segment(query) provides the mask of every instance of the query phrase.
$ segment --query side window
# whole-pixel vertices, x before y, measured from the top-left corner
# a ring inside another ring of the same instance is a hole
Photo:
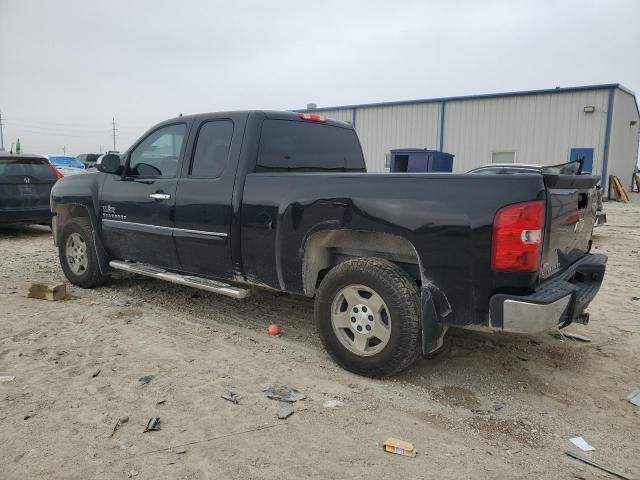
[[[233,123],[228,120],[220,120],[207,122],[201,125],[198,132],[195,150],[189,174],[194,177],[207,178],[215,178],[221,175],[227,162],[233,131]]]
[[[148,177],[175,177],[178,168],[179,158],[186,131],[185,124],[168,125],[155,131],[148,136],[132,151],[130,157],[128,174],[133,176]]]

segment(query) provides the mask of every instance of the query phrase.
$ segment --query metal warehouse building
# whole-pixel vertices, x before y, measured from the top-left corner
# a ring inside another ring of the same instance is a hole
[[[393,148],[423,148],[444,151],[455,155],[453,172],[461,172],[493,162],[506,162],[556,164],[582,157],[585,161],[585,169],[603,176],[603,187],[609,175],[618,175],[627,186],[637,161],[640,130],[640,114],[634,93],[619,84],[606,84],[589,86],[391,102],[308,109],[303,111],[321,113],[328,118],[349,122],[354,125],[360,138],[369,171],[384,171],[388,166],[388,153]]]

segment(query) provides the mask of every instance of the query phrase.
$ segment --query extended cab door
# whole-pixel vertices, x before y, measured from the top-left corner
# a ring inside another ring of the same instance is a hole
[[[245,117],[236,115],[226,116],[201,117],[193,125],[189,151],[192,153],[183,166],[182,175],[177,186],[174,240],[182,271],[225,279],[233,278],[232,254],[231,249],[232,197],[239,153],[242,145]]]
[[[187,123],[178,122],[160,126],[144,137],[129,153],[125,159],[125,170],[122,176],[108,175],[103,185],[100,197],[100,206],[102,221],[103,238],[107,251],[117,259],[141,262],[174,269],[179,267],[173,240],[174,214],[176,187],[188,129]]]

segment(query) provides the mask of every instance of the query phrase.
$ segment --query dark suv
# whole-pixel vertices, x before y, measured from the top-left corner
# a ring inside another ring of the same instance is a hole
[[[28,154],[19,154],[0,152],[0,225],[21,224],[51,224],[51,213],[49,205],[49,200],[51,189],[55,182],[63,176],[44,156]]]

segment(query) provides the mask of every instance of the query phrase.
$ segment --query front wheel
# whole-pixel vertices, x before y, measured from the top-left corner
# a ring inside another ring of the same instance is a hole
[[[373,377],[381,377],[395,374],[412,364],[420,355],[419,291],[416,284],[401,268],[385,260],[373,258],[358,258],[342,263],[330,271],[323,280],[316,295],[315,308],[316,322],[322,342],[333,359],[343,368],[357,374]]]
[[[63,227],[58,240],[58,253],[61,266],[66,277],[71,283],[82,288],[92,288],[101,284],[105,281],[106,277],[100,273],[90,221],[85,218],[72,218]]]

